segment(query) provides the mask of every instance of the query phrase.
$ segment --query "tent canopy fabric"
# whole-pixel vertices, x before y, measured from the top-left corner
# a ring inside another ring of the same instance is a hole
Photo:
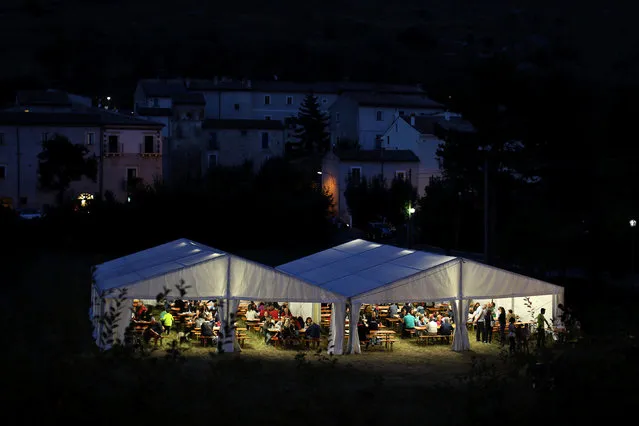
[[[563,293],[562,287],[469,260],[432,253],[412,250],[357,239],[349,242],[279,266],[275,268],[332,292],[341,294],[354,302],[371,303],[402,302],[505,297],[520,297]]]
[[[393,289],[393,296],[400,300],[411,301],[415,296],[411,285],[419,277],[426,277],[439,269],[447,270],[446,265],[457,258],[424,252],[409,250],[392,246],[374,243],[358,239],[277,267],[280,271],[288,273],[315,285],[350,298],[360,295],[367,295],[383,299],[385,292],[380,290],[390,285]],[[439,289],[432,289],[438,297],[449,298],[457,296],[457,274],[444,283],[432,281]],[[448,270],[444,275],[449,274]]]
[[[96,290],[100,293],[119,288],[126,288],[128,298],[153,299],[166,289],[171,289],[170,297],[178,297],[174,287],[183,280],[187,290],[186,299],[213,299],[217,298],[238,299],[257,299],[266,301],[325,302],[343,301],[344,297],[308,283],[296,277],[276,270],[270,267],[185,239],[180,239],[98,265],[94,275]]]

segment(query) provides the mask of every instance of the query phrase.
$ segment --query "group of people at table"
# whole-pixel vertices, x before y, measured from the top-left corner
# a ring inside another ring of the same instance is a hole
[[[402,337],[412,337],[413,335],[452,336],[454,329],[452,312],[449,305],[428,306],[424,303],[406,303],[400,308],[396,302],[386,306],[364,305],[360,312],[356,330],[360,341],[367,345],[381,344],[377,334],[384,327],[381,320],[387,320],[389,324],[399,326]],[[200,336],[208,337],[214,344],[220,325],[220,319],[216,301],[193,301],[177,300],[172,304],[164,300],[163,310],[156,317],[142,301],[135,300],[128,337],[135,331],[141,332],[146,343],[153,339],[157,342],[164,335],[168,335],[177,323],[183,325],[181,331],[185,337],[195,329]],[[247,326],[262,333],[266,344],[306,340],[306,344],[319,341],[321,334],[320,326],[309,317],[294,316],[286,303],[258,303],[250,302],[239,311],[245,320]],[[512,309],[507,311],[502,307],[496,308],[494,303],[490,302],[483,305],[476,303],[470,307],[468,325],[475,328],[477,342],[492,343],[493,327],[499,333],[501,345],[509,343],[511,352],[515,351],[519,342],[530,336],[532,323],[519,322]],[[542,309],[535,322],[539,346],[544,344],[545,326],[552,328],[545,317],[545,310]],[[350,316],[347,308],[347,321]],[[156,312],[163,306],[156,307]]]

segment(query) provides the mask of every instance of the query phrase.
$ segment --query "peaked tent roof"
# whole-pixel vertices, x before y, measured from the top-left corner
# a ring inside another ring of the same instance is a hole
[[[166,288],[173,289],[182,279],[187,287],[186,299],[206,299],[227,297],[227,278],[230,279],[229,299],[252,299],[270,301],[286,300],[296,302],[336,302],[344,300],[342,296],[310,284],[298,278],[268,267],[187,239],[180,239],[98,265],[95,272],[95,285],[100,292],[121,288],[127,288],[127,298],[154,298]]]
[[[358,239],[280,266],[276,268],[327,290],[338,293],[356,302],[373,303],[377,302],[443,300],[458,298],[460,289],[460,265],[463,265],[462,274],[462,298],[529,296],[547,294],[557,294],[563,291],[561,287],[469,260],[432,253],[405,249]]]

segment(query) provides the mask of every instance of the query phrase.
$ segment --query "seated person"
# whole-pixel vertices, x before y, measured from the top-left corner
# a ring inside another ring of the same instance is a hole
[[[375,311],[373,311],[370,316],[369,320],[368,321],[368,326],[369,330],[378,330],[379,328],[379,324],[377,319],[377,315]]]
[[[448,318],[444,317],[443,319],[442,317],[442,323],[440,328],[438,332],[439,335],[447,336],[451,335],[453,330],[452,326],[449,322]]]
[[[194,325],[195,328],[201,328],[202,324],[206,321],[204,314],[200,314],[195,320]]]
[[[360,320],[358,322],[357,327],[357,331],[360,343],[361,342],[366,342],[367,347],[368,345],[369,337],[368,339],[369,329],[367,325],[366,326],[365,318],[360,316]]]
[[[437,322],[435,318],[433,318],[435,317],[431,318],[429,322],[428,321],[427,330],[428,334],[432,335],[436,335],[438,330]]]
[[[201,326],[201,336],[203,337],[207,337],[206,341],[210,340],[212,345],[216,345],[217,343],[217,339],[214,332],[212,323],[209,321],[204,321]],[[207,338],[210,337],[210,339]]]
[[[155,339],[155,344],[157,344],[158,340],[161,336],[164,330],[161,323],[157,322],[154,317],[150,318],[151,323],[146,329],[143,334],[143,337],[146,343],[148,343],[152,337]]]
[[[305,335],[306,339],[319,339],[321,334],[319,325],[315,324],[310,316],[306,320],[306,331]]]
[[[255,321],[259,320],[259,316],[258,312],[254,309],[254,305],[249,305],[249,307],[246,313],[246,320],[249,321]]]
[[[269,330],[274,329],[275,325],[273,320],[269,317],[267,316],[262,327],[262,330],[265,336],[265,344],[266,344],[270,343],[272,338],[277,335],[277,332],[273,332]]]
[[[294,338],[298,337],[298,334],[297,329],[294,323],[295,321],[290,318],[286,318],[284,321],[282,328],[282,337],[286,339]]]
[[[399,309],[396,303],[392,303],[389,307],[388,311],[389,317],[393,318],[398,316],[398,309]]]
[[[401,333],[405,336],[410,336],[410,334],[407,330],[414,330],[415,326],[415,317],[410,313],[412,312],[407,312],[403,317],[403,333]]]

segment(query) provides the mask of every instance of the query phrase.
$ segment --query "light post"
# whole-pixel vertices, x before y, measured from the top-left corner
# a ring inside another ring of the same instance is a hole
[[[409,201],[409,204],[407,210],[408,215],[407,232],[407,248],[411,249],[411,237],[412,237],[411,233],[412,221],[412,217],[416,210],[415,209]]]
[[[631,250],[631,273],[633,277],[635,273],[635,249],[636,231],[637,221],[633,219],[632,218],[629,222],[631,229],[631,245],[632,243]]]

